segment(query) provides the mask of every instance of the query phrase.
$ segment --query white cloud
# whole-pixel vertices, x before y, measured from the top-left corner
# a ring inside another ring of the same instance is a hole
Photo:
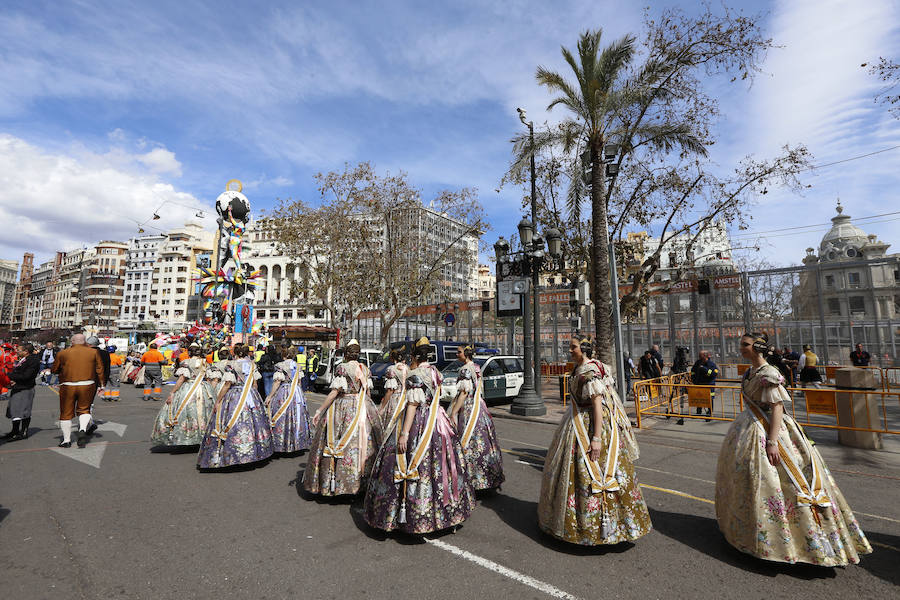
[[[49,151],[10,135],[2,134],[0,138],[0,178],[4,191],[0,198],[0,222],[8,224],[0,241],[0,255],[16,259],[23,249],[36,252],[38,258],[50,256],[55,250],[65,250],[107,239],[126,240],[138,233],[140,223],[148,233],[178,227],[189,221],[200,222],[211,227],[214,210],[211,206],[159,179],[159,165],[169,169],[178,162],[164,148],[155,159],[146,159],[155,152],[128,156],[122,149],[105,154],[92,153],[80,147],[72,148],[69,152]],[[200,209],[206,210],[207,222],[200,221],[194,214]],[[158,220],[150,220],[155,211],[162,217]]]
[[[155,148],[149,152],[135,157],[137,161],[146,166],[151,172],[159,174],[171,174],[177,176],[181,176],[181,164],[175,157],[174,152],[161,148]]]

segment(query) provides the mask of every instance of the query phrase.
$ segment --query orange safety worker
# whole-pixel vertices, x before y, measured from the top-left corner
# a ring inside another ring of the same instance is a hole
[[[122,373],[122,367],[124,363],[124,359],[121,355],[116,353],[116,346],[107,346],[106,350],[109,352],[110,364],[110,373],[107,385],[103,392],[103,396],[106,401],[118,401],[120,396],[120,384]]]
[[[141,358],[141,362],[145,369],[145,386],[143,390],[143,400],[148,400],[159,401],[161,393],[162,379],[162,366],[166,361],[164,355],[158,351],[155,343],[151,343],[148,351],[143,354]]]

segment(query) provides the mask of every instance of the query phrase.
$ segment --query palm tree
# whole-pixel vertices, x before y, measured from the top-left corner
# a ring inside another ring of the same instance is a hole
[[[572,83],[560,74],[539,66],[536,73],[538,83],[557,95],[548,106],[548,111],[560,105],[571,113],[559,126],[535,133],[534,147],[524,134],[513,139],[515,158],[510,171],[520,170],[532,155],[549,146],[560,146],[565,153],[575,157],[567,201],[569,221],[580,220],[580,205],[586,191],[581,178],[582,167],[590,166],[591,243],[588,275],[594,307],[595,338],[601,360],[612,363],[614,354],[612,339],[612,299],[610,286],[608,207],[615,185],[614,177],[607,181],[603,156],[605,143],[616,143],[620,147],[616,167],[640,145],[668,150],[676,146],[705,156],[705,147],[688,124],[659,122],[644,125],[644,118],[652,105],[672,96],[666,85],[680,66],[675,56],[671,62],[649,59],[638,69],[631,68],[635,55],[635,38],[630,35],[620,38],[601,50],[602,29],[582,33],[577,44],[577,57],[564,46],[561,51],[563,56],[576,78]]]

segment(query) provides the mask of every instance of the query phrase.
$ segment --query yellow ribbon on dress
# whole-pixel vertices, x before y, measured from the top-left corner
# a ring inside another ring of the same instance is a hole
[[[288,395],[285,400],[285,401],[276,413],[276,414],[271,417],[270,423],[273,428],[286,412],[288,407],[293,403],[293,398],[297,388],[298,383],[300,379],[300,370],[299,365],[295,370]]]
[[[225,440],[229,431],[236,423],[246,403],[246,400],[254,384],[255,363],[251,363],[251,369],[244,383],[244,386],[239,401],[226,425],[223,428],[222,421],[223,410],[217,411],[216,420],[216,425],[210,435],[219,438],[220,442]]]
[[[473,408],[463,433],[461,440],[461,444],[462,448],[466,448],[474,432],[475,426],[480,415],[481,410],[481,406],[483,379],[480,377],[475,390],[475,394]]]
[[[590,439],[577,405],[575,390],[571,390],[572,400],[570,411],[570,415],[573,420],[576,438],[582,458],[591,476],[591,488],[593,493],[620,491],[620,487],[615,477],[619,454],[618,427],[614,422],[610,422],[610,438],[605,468],[601,474],[599,462],[590,459],[589,455],[590,449]],[[611,413],[610,419],[614,418]],[[607,411],[611,410],[607,407]]]
[[[178,423],[178,419],[190,400],[196,392],[203,380],[205,375],[205,369],[201,369],[200,373],[196,378],[194,382],[191,386],[187,394],[177,408],[173,414],[173,406],[169,404],[169,418],[165,421],[166,427],[173,427]]]
[[[789,477],[797,490],[797,505],[802,506],[815,506],[821,508],[831,507],[831,502],[823,488],[823,478],[815,457],[803,435],[803,442],[810,456],[813,476],[813,485],[810,486],[804,475],[794,462],[791,456],[780,440],[776,440],[781,460]],[[752,401],[748,400],[747,405],[766,434],[769,429],[769,421],[761,409]]]
[[[440,409],[439,403],[441,387],[439,384],[430,405],[428,418],[425,429],[420,437],[419,442],[413,454],[412,459],[407,465],[406,453],[397,451],[396,454],[396,466],[394,472],[394,482],[399,483],[409,479],[414,481],[419,479],[418,467],[423,459],[426,451],[429,447],[434,430],[437,418],[437,414]],[[397,437],[399,441],[399,428]]]
[[[388,435],[399,419],[406,407],[406,389],[404,385],[400,393],[400,397],[389,422],[385,432]]]

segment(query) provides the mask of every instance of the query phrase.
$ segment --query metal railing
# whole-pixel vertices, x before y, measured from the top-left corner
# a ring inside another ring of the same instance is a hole
[[[836,389],[832,387],[802,387],[786,386],[790,399],[784,409],[800,426],[850,431],[871,432],[900,435],[900,392],[886,389],[862,390]],[[633,387],[636,410],[636,423],[640,429],[643,418],[656,417],[732,421],[745,409],[740,385],[693,385],[684,373],[636,382]]]

